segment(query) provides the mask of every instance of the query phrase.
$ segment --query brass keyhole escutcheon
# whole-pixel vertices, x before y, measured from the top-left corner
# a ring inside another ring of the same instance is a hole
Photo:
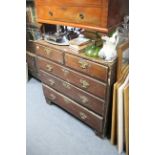
[[[83,13],[80,13],[79,15],[80,19],[84,19],[84,17]]]
[[[88,63],[82,60],[80,60],[79,63],[81,68],[83,69],[87,69],[89,65]]]
[[[54,82],[51,78],[49,81],[51,86],[53,86],[55,84],[55,80]]]
[[[63,82],[63,86],[67,89],[71,89],[70,84],[67,82]]]
[[[87,118],[87,115],[82,112],[78,113],[80,114],[80,118],[84,120]]]

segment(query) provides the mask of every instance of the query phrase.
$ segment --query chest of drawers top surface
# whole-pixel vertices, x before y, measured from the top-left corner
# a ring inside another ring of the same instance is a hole
[[[60,61],[62,61],[62,56],[65,53],[67,53],[84,59],[95,63],[109,67],[113,66],[116,62],[116,60],[110,61],[105,61],[104,59],[100,58],[94,58],[86,56],[83,52],[81,53],[75,53],[71,50],[70,49],[68,46],[59,46],[47,43],[46,41],[42,40],[36,40],[38,41],[34,41],[36,47],[35,47],[40,55],[44,57],[52,60],[52,59],[56,60],[57,57],[53,56],[52,55],[53,52],[52,51],[56,51],[53,53],[58,53],[55,55],[59,55]],[[38,49],[39,47],[39,51]],[[48,52],[49,50],[49,54]],[[51,58],[50,57],[51,54]],[[57,61],[59,61],[58,59]],[[62,63],[64,62],[60,62]],[[50,52],[51,50],[51,53]]]
[[[35,0],[35,2],[37,13],[37,21],[41,23],[55,24],[62,25],[66,25],[75,27],[79,27],[89,29],[93,29],[99,31],[108,32],[119,24],[120,24],[122,20],[125,15],[128,15],[128,0]]]

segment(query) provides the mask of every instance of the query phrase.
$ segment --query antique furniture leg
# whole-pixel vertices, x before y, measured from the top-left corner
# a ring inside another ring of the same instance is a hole
[[[47,104],[52,105],[52,104],[51,100],[46,97],[45,98],[45,99],[47,103]]]
[[[103,132],[100,132],[95,130],[95,133],[98,137],[103,138],[104,136],[103,137]]]

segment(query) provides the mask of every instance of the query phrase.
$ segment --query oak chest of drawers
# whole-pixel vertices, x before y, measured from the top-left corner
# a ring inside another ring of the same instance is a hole
[[[129,0],[35,0],[35,2],[37,13],[37,21],[41,23],[52,24],[65,25],[69,26],[78,27],[89,29],[93,29],[99,31],[107,32],[115,27],[122,22],[123,17],[128,14],[128,6]]]
[[[37,57],[37,66],[39,70],[40,78],[43,84],[43,89],[45,97],[47,102],[55,104],[59,106],[94,129],[98,135],[105,135],[106,128],[108,120],[108,111],[111,103],[110,101],[111,91],[111,87],[115,80],[115,69],[116,65],[115,61],[108,63],[103,60],[99,59],[93,59],[88,57],[83,54],[75,54],[70,51],[68,47],[57,46],[49,44],[44,41],[37,41],[35,46]]]

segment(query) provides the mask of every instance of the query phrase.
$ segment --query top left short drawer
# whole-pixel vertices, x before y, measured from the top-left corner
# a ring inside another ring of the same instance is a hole
[[[49,47],[43,46],[38,44],[37,46],[36,44],[36,51],[37,55],[38,55],[51,60],[55,62],[60,64],[64,64],[63,51],[60,51]]]

